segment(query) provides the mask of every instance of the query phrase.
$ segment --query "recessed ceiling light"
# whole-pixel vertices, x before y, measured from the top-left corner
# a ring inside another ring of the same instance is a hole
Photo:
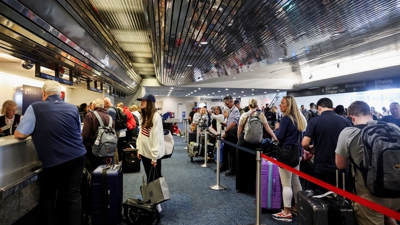
[[[194,90],[194,92],[197,92],[197,90]]]
[[[201,88],[198,88],[198,90],[201,90]]]
[[[192,67],[192,65],[187,65],[187,67]]]
[[[279,60],[283,60],[285,58],[279,58]]]
[[[193,94],[193,92],[189,92],[192,94]]]
[[[200,42],[200,44],[204,45],[208,44],[208,42]]]
[[[244,96],[246,96],[245,94]]]
[[[266,93],[268,92],[263,92]]]
[[[254,95],[253,93],[252,95]]]
[[[175,89],[172,87],[170,87],[170,89]]]
[[[240,95],[239,98],[241,97]]]
[[[210,95],[209,93],[208,95]]]
[[[228,90],[228,88],[224,89],[227,90]]]
[[[211,94],[216,94],[214,92]]]
[[[244,93],[244,91],[241,91],[241,93]]]
[[[254,91],[254,89],[251,89],[251,91]]]
[[[236,93],[233,93],[234,96]]]
[[[220,90],[217,91],[220,92]]]

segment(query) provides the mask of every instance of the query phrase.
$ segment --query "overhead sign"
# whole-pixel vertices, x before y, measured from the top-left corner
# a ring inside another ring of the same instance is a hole
[[[53,80],[64,84],[71,85],[72,87],[73,83],[74,82],[60,78],[54,76],[48,75],[50,74],[41,73],[40,72],[39,77],[44,79]]]
[[[381,79],[377,80],[367,81],[356,83],[343,84],[323,87],[318,88],[299,91],[294,91],[292,92],[288,91],[288,95],[292,95],[296,97],[307,96],[317,95],[334,94],[358,92],[374,90],[382,90],[387,89],[400,88],[400,78],[391,78],[387,79]]]

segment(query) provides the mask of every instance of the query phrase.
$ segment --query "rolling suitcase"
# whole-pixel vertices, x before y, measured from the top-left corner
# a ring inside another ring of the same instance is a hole
[[[122,168],[123,173],[128,173],[139,172],[140,170],[140,161],[137,156],[137,151],[136,149],[126,148],[128,149],[123,149],[123,153]]]
[[[101,225],[105,224],[110,225],[119,224],[122,220],[122,205],[123,183],[123,178],[122,169],[120,165],[112,164],[114,165],[101,165],[94,170],[92,174],[92,208],[91,225]]]
[[[262,160],[261,169],[261,207],[265,209],[272,210],[277,210],[281,209],[282,199],[282,189],[279,172],[278,166],[268,161]]]
[[[198,141],[196,139],[196,132],[189,132],[189,139],[188,143],[194,142]]]
[[[334,196],[331,194],[321,193],[317,191],[307,190],[298,193],[298,212],[297,219],[299,225],[315,225],[319,224],[340,225],[355,225],[355,220],[354,211],[352,207],[351,203],[341,196]],[[343,175],[343,190],[345,185],[344,178],[344,172]],[[336,175],[337,179],[338,184],[338,170]],[[324,198],[321,194],[326,195]]]

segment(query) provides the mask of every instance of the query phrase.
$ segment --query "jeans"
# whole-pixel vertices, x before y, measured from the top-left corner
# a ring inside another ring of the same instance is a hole
[[[86,155],[83,155],[71,160],[56,166],[44,169],[39,175],[40,186],[41,190],[39,203],[41,211],[41,219],[44,221],[40,224],[52,225],[55,224],[76,225],[81,223],[81,202],[80,187],[82,179],[82,174],[86,159]]]
[[[299,176],[291,172],[280,167],[279,168],[279,172],[282,185],[282,189],[283,204],[285,208],[290,208],[291,206],[293,194],[295,195],[295,202],[297,205],[297,193],[302,190],[301,184],[300,183]],[[299,165],[295,167],[293,168],[299,170]]]

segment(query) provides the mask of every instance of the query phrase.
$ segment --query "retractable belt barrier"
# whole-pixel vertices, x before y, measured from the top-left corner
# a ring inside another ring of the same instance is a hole
[[[367,207],[373,210],[389,217],[393,218],[398,221],[400,221],[400,213],[393,210],[371,201],[351,193],[332,185],[300,171],[293,168],[283,163],[278,161],[275,159],[261,153],[261,157],[271,162],[272,163],[277,165],[307,180],[327,189],[340,195],[351,200]],[[221,142],[237,148],[238,149],[248,152],[252,154],[256,154],[256,150],[251,150],[228,141],[221,140]]]

